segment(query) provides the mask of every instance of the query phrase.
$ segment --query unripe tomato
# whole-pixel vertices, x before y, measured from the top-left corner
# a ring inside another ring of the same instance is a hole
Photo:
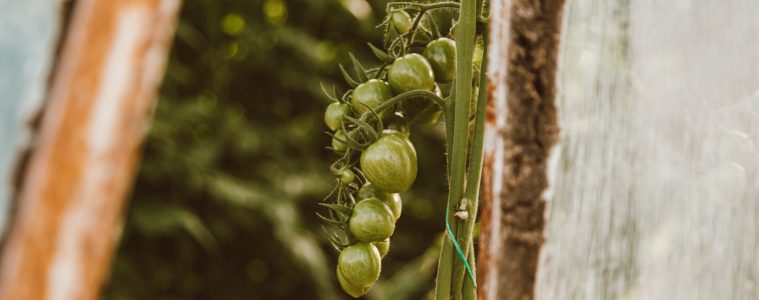
[[[390,135],[392,134],[400,136],[401,138],[408,139],[410,133],[408,132],[404,132],[394,129],[386,129],[382,131],[383,136],[384,135]]]
[[[362,186],[359,190],[357,194],[358,199],[363,200],[361,199],[375,198],[380,200],[388,206],[393,213],[394,219],[396,220],[400,217],[402,210],[402,201],[400,195],[397,193],[388,193],[381,191],[376,188],[369,182]]]
[[[337,130],[339,131],[336,131],[332,140],[332,148],[338,151],[342,152],[346,150],[347,150],[348,147],[349,146],[339,140],[340,139],[346,140],[345,139],[345,135],[343,131],[341,130]]]
[[[379,277],[381,269],[381,257],[376,247],[370,243],[357,243],[342,250],[339,255],[338,260],[338,273],[342,275],[346,282],[354,287],[365,288],[371,287]]]
[[[444,83],[450,82],[453,80],[455,72],[456,56],[456,46],[453,40],[446,38],[441,38],[429,43],[423,51],[423,55],[431,65],[436,81]]]
[[[383,258],[384,258],[389,251],[390,247],[390,239],[388,238],[382,241],[374,242],[373,244],[377,249],[382,259]]]
[[[396,193],[392,193],[390,198],[383,202],[390,208],[390,209],[393,213],[394,217],[396,220],[400,218],[402,211],[402,200],[400,194]]]
[[[415,150],[410,141],[398,134],[383,134],[380,138],[364,150],[360,157],[360,165],[366,178],[379,190],[390,193],[397,193],[405,191],[412,185],[416,178],[417,172],[417,158]]]
[[[432,91],[434,88],[434,77],[432,68],[424,57],[416,53],[412,53],[400,57],[395,60],[389,69],[387,74],[390,85],[396,93],[401,93],[414,90],[425,90]]]
[[[391,12],[390,19],[390,24],[397,30],[400,35],[409,31],[412,25],[412,21],[409,14],[403,10],[396,10]]]
[[[344,277],[340,271],[338,266],[336,273],[339,282],[342,288],[346,293],[355,298],[365,295],[368,293],[371,287],[357,287],[348,282]]]
[[[340,172],[340,179],[343,184],[349,184],[353,182],[355,178],[355,173],[348,169],[345,169]]]
[[[442,109],[435,103],[426,98],[413,98],[405,101],[401,104],[405,116],[416,123],[434,125],[442,113]],[[440,97],[442,98],[442,92],[436,83],[434,92]]]
[[[356,111],[361,114],[375,108],[389,99],[393,96],[392,91],[387,82],[376,79],[371,79],[356,87],[351,97],[351,104]],[[386,110],[379,114],[384,118],[390,115],[390,110]]]
[[[351,116],[351,107],[346,103],[334,102],[327,106],[325,113],[324,120],[326,125],[332,130],[337,130],[342,128],[342,116],[344,115]]]
[[[354,205],[352,214],[349,221],[349,229],[353,236],[363,242],[373,242],[383,240],[391,236],[395,228],[395,219],[393,213],[388,206],[381,201],[375,198],[368,198],[360,201]]]

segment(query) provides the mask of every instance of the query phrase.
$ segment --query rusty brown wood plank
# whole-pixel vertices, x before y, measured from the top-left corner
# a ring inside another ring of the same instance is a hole
[[[478,266],[481,283],[479,299],[533,299],[538,260],[543,237],[545,200],[541,197],[547,186],[547,163],[551,149],[559,134],[555,107],[557,61],[563,5],[564,0],[506,0],[494,2],[492,7],[488,73],[492,88],[489,97],[486,131],[486,149],[484,173],[483,213],[481,229],[480,258]]]
[[[113,251],[117,242],[122,208],[131,185],[158,88],[162,78],[180,4],[180,0],[131,0],[109,1],[81,0],[77,2],[52,85],[36,145],[28,166],[18,198],[18,206],[0,262],[0,299],[96,299],[108,272]]]

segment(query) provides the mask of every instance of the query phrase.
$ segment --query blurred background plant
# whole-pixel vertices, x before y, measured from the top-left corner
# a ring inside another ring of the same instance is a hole
[[[381,32],[374,27],[384,18],[385,0],[231,0],[211,1],[189,0],[185,2],[143,160],[124,225],[123,236],[103,298],[112,299],[348,299],[337,287],[334,270],[336,254],[323,236],[320,222],[316,217],[317,205],[334,184],[327,165],[337,158],[326,147],[329,143],[322,113],[328,102],[320,90],[320,82],[346,90],[336,64],[349,62],[348,51],[352,52],[363,62],[373,61],[367,42],[381,44]],[[390,254],[383,260],[383,275],[369,299],[421,299],[431,290],[437,255],[436,241],[443,223],[443,208],[446,196],[442,127],[419,127],[411,138],[419,154],[420,175],[412,189],[403,195],[404,210],[392,241]]]

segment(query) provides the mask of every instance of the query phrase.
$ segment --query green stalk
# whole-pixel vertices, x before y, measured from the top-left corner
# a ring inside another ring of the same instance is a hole
[[[467,257],[474,258],[473,247],[473,232],[478,210],[479,195],[483,160],[484,128],[484,124],[487,101],[487,51],[484,51],[482,61],[480,67],[480,77],[474,129],[470,152],[469,167],[467,174],[467,182],[466,186],[465,197],[468,201],[467,209],[468,217],[464,226],[460,226],[457,235],[460,244],[466,252]],[[454,274],[453,285],[453,291],[455,296],[458,291],[458,287],[464,286],[464,295],[468,292],[466,288],[475,289],[470,280],[465,279],[465,270],[459,267]],[[483,44],[487,46],[487,29],[482,32]],[[473,273],[476,272],[476,265],[471,262],[470,267]]]
[[[465,280],[463,284],[464,285],[462,299],[465,300],[477,300],[477,288],[472,285],[472,281]],[[470,245],[467,249],[468,253],[467,258],[470,265],[474,267],[476,263],[475,257],[475,253],[473,243],[470,243]]]
[[[475,41],[476,11],[476,0],[461,0],[456,40],[457,55],[456,60],[455,96],[453,106],[453,136],[448,136],[448,140],[451,145],[449,194],[446,208],[447,220],[451,221],[450,226],[452,232],[456,233],[459,223],[453,216],[464,193],[467,157],[467,146],[469,131],[469,118],[472,77],[473,54]],[[458,258],[454,257],[452,243],[445,243],[441,250],[435,295],[436,300],[450,300],[452,284],[451,280],[454,266],[461,266],[462,262]]]

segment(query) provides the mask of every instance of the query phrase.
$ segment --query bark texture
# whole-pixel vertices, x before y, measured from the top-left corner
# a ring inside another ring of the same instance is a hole
[[[563,4],[563,0],[514,0],[493,2],[491,27],[489,77],[492,88],[489,97],[487,122],[488,126],[483,203],[482,237],[480,247],[481,257],[479,267],[481,286],[480,299],[533,299],[538,260],[543,237],[545,200],[541,197],[547,186],[547,163],[551,149],[558,136],[557,114],[555,105],[557,61]]]
[[[108,272],[113,250],[118,239],[122,208],[131,185],[140,149],[162,77],[179,7],[179,0],[132,0],[110,1],[80,0],[76,3],[58,66],[52,78],[52,84],[36,144],[24,174],[15,216],[0,261],[0,299],[96,299]]]

